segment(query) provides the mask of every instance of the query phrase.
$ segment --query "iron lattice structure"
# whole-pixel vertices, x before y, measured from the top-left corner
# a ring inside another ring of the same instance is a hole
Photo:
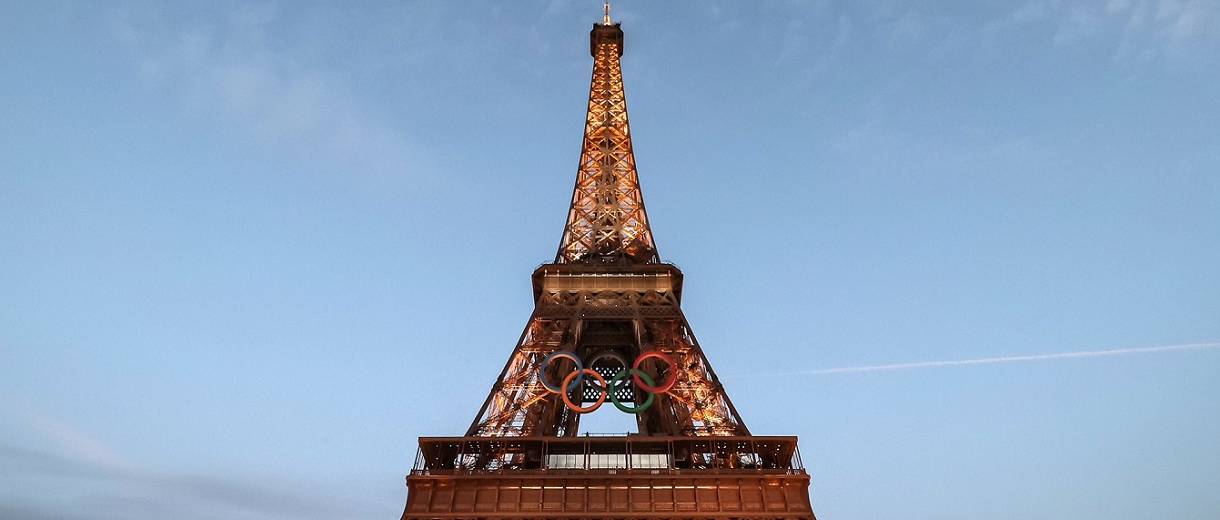
[[[620,63],[624,36],[618,24],[597,24],[591,34],[591,52],[594,62],[580,165],[569,214],[555,262],[541,267],[534,274],[535,310],[514,351],[467,435],[488,436],[576,435],[580,418],[542,384],[542,364],[547,355],[557,351],[575,351],[585,359],[601,357],[608,362],[594,368],[608,377],[626,361],[654,348],[670,356],[677,366],[661,367],[654,361],[646,369],[677,371],[677,383],[638,419],[640,433],[680,435],[749,435],[748,431],[719,382],[680,309],[681,272],[673,265],[660,263],[647,219],[634,158]],[[560,378],[560,370],[571,370],[570,364],[549,366],[551,378]]]
[[[580,163],[568,217],[554,262],[540,266],[533,273],[534,310],[514,349],[464,437],[421,437],[416,463],[408,480],[408,501],[402,520],[500,518],[608,519],[643,518],[734,519],[814,519],[808,496],[808,477],[801,464],[795,437],[752,436],[723,388],[681,310],[683,274],[677,267],[660,261],[646,215],[632,147],[621,68],[624,32],[610,18],[606,18],[590,32],[590,51],[594,61]],[[635,412],[638,434],[610,437],[577,437],[581,413],[602,404],[609,395],[618,408]]]
[[[570,210],[555,263],[656,263],[659,259],[647,217],[637,174],[629,126],[624,86],[620,62],[623,49],[622,31],[616,26],[603,25],[601,30],[595,28],[591,46],[594,62],[581,156]]]

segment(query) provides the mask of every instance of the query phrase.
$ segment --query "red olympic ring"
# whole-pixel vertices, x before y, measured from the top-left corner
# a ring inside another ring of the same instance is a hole
[[[602,389],[597,400],[593,405],[583,408],[573,403],[567,391],[560,393],[562,399],[568,408],[578,413],[589,413],[594,411],[600,407],[605,401],[608,395],[606,382],[603,377],[594,370],[590,369],[584,369],[570,373],[566,376],[561,384],[561,388],[569,386],[577,375],[586,374],[592,377],[599,382]]]
[[[641,378],[638,372],[633,373],[633,382],[640,388],[651,393],[666,393],[673,387],[676,382],[677,374],[676,365],[672,358],[665,354],[659,351],[653,350],[644,353],[637,358],[633,364],[632,368],[638,371],[642,362],[647,359],[651,358],[655,358],[662,361],[667,364],[670,368],[667,378],[658,386],[652,386],[644,382]]]
[[[657,394],[668,393],[677,381],[677,365],[670,356],[662,352],[654,350],[641,354],[630,367],[626,366],[625,359],[612,351],[605,351],[595,356],[588,369],[574,352],[566,351],[555,351],[545,357],[538,369],[538,379],[548,392],[560,395],[565,405],[571,410],[578,413],[587,413],[597,410],[619,387],[619,382],[629,374],[637,387],[649,393],[647,404],[634,408],[626,408],[615,401],[620,410],[629,413],[640,413],[649,407]],[[573,402],[569,394],[581,388],[586,376],[593,377],[599,387],[599,395],[597,401],[589,407],[582,407]],[[575,369],[564,377],[560,385],[555,385],[546,380],[545,373],[554,358],[562,358],[574,362]],[[609,358],[617,361],[625,367],[615,376],[612,384],[608,384],[600,374],[590,367],[602,358]],[[640,368],[642,363],[649,359],[657,359],[669,367],[667,378],[658,385],[653,386],[653,380]]]

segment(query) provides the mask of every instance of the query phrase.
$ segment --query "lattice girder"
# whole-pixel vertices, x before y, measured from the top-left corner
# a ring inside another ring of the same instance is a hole
[[[622,34],[617,25],[596,27],[593,34],[592,47],[594,65],[580,162],[569,214],[555,263],[654,263],[659,261],[645,210],[632,147],[621,68]]]
[[[641,433],[696,436],[749,435],[748,431],[714,373],[680,309],[680,271],[668,264],[635,267],[581,268],[552,264],[540,267],[535,275],[537,304],[531,320],[467,436],[576,435],[580,416],[565,406],[558,394],[548,392],[537,375],[546,355],[563,349],[587,361],[609,349],[625,360],[632,360],[650,349],[662,352],[675,361],[672,367],[648,359],[640,366],[658,381],[667,378],[670,371],[677,370],[675,385],[668,392],[657,395],[654,405],[636,419]],[[546,378],[556,384],[575,367],[565,362],[552,364]],[[596,396],[598,390],[588,384],[580,390],[586,396]],[[634,387],[624,394],[637,397]]]

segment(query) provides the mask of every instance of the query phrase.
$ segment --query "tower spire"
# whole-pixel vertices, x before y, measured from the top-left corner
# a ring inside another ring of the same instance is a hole
[[[594,24],[590,36],[590,52],[594,59],[581,156],[569,214],[555,262],[559,264],[571,263],[633,265],[660,262],[646,215],[633,153],[620,60],[623,50],[624,37],[620,25],[610,20],[608,0],[604,5],[603,24]]]

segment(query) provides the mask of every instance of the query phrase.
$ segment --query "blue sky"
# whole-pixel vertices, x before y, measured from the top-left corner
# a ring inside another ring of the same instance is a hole
[[[624,66],[639,169],[660,254],[686,271],[685,311],[747,425],[758,434],[798,434],[821,518],[1215,518],[1220,516],[1220,349],[1203,348],[1031,361],[826,373],[825,369],[1217,342],[1220,335],[1220,4],[1214,1],[814,2],[622,2],[614,8],[627,34]],[[476,412],[530,313],[530,270],[554,256],[576,167],[590,67],[586,31],[599,15],[599,2],[429,2],[372,3],[109,3],[8,2],[0,19],[0,483],[0,516],[17,519],[396,518],[418,434],[460,434]],[[608,409],[588,417],[589,429],[620,431],[626,417]]]

